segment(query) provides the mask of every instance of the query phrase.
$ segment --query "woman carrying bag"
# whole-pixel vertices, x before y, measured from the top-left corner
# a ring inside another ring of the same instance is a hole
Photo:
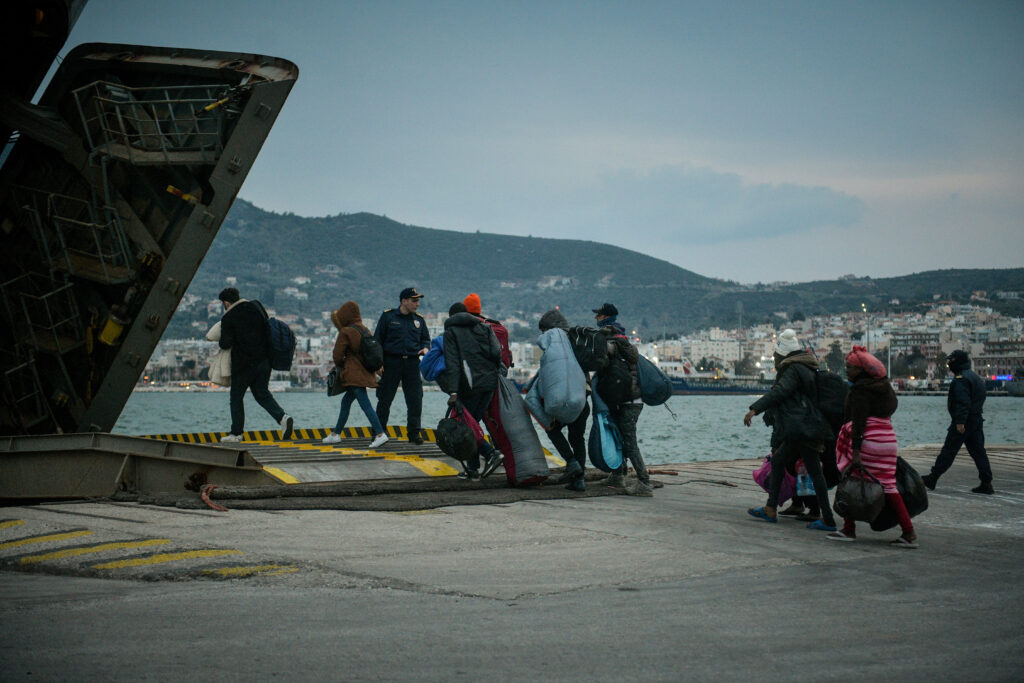
[[[882,363],[861,346],[855,346],[846,359],[846,376],[853,384],[846,400],[845,415],[847,421],[842,427],[837,442],[837,457],[840,471],[850,467],[863,466],[883,487],[886,502],[895,512],[902,531],[901,536],[891,542],[891,546],[909,549],[918,548],[917,537],[895,479],[898,452],[897,441],[890,418],[897,408],[898,401]],[[856,538],[855,521],[852,517],[844,517],[843,529],[826,535],[831,540],[851,542]]]
[[[375,435],[368,448],[377,448],[389,440],[382,425],[367,396],[367,388],[377,388],[377,376],[364,367],[360,352],[363,335],[370,336],[370,332],[363,324],[359,307],[354,301],[348,301],[331,314],[331,320],[339,332],[333,351],[333,360],[338,370],[338,381],[344,392],[337,423],[333,431],[321,441],[326,444],[339,443],[348,418],[352,402],[357,401],[370,423]]]
[[[777,523],[777,509],[779,493],[786,465],[802,459],[811,478],[823,518],[812,522],[806,527],[813,530],[836,531],[835,521],[829,503],[827,486],[822,472],[820,458],[826,441],[832,437],[832,432],[816,406],[817,394],[816,373],[818,366],[817,360],[800,345],[794,330],[786,329],[778,337],[775,352],[776,377],[770,391],[753,403],[744,417],[744,424],[749,427],[754,416],[764,413],[766,423],[773,427],[771,442],[772,454],[768,499],[763,507],[748,509],[750,515],[770,523]]]

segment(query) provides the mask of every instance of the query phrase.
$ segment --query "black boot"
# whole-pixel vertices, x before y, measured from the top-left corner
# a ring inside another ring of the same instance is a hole
[[[558,478],[558,483],[564,483],[573,482],[577,477],[583,473],[583,469],[577,460],[574,459],[567,462],[564,473]]]
[[[936,487],[938,476],[933,473],[929,473],[921,477],[922,481],[928,490],[934,490]]]
[[[987,494],[993,494],[994,490],[991,482],[986,482],[982,481],[979,486],[971,489],[972,493]]]

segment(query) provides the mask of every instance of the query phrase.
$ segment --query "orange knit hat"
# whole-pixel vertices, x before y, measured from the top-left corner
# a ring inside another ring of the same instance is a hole
[[[481,300],[478,294],[474,293],[468,294],[463,301],[463,302],[468,312],[473,314],[480,315],[482,310]]]

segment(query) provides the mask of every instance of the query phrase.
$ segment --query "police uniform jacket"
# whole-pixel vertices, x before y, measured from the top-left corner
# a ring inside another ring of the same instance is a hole
[[[947,408],[954,424],[966,424],[969,416],[981,416],[986,395],[984,381],[972,370],[964,368],[957,373],[950,386],[947,399]]]
[[[416,356],[421,348],[430,348],[430,338],[425,319],[417,313],[402,314],[399,309],[388,309],[383,312],[378,322],[374,335],[380,343],[385,354],[395,356]]]

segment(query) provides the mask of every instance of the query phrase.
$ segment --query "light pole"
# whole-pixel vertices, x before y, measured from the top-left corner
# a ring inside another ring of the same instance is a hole
[[[870,324],[867,313],[866,304],[862,302],[861,306],[863,312],[865,316],[865,324],[866,328],[865,337],[865,349],[870,352]]]

